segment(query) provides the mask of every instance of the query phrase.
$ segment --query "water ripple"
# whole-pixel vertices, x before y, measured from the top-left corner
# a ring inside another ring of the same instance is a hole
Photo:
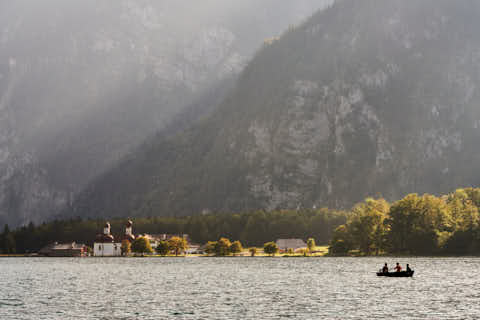
[[[85,259],[53,258],[0,259],[1,288],[0,293],[0,319],[102,319],[109,320],[152,319],[402,319],[476,319],[480,313],[479,298],[480,278],[475,271],[480,265],[480,258],[334,258],[314,259],[216,258],[182,259],[155,258],[149,259],[89,258]],[[375,272],[385,261],[409,263],[417,270],[413,279],[377,278]]]

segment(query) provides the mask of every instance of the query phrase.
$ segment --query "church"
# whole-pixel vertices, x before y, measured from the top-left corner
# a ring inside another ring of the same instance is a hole
[[[103,233],[97,235],[94,245],[93,249],[94,256],[105,257],[122,256],[121,244],[122,246],[122,241],[126,240],[132,243],[135,238],[132,232],[133,222],[130,220],[128,220],[125,226],[125,231],[124,235],[115,241],[114,237],[111,233],[111,227],[109,222],[106,223],[103,229]]]

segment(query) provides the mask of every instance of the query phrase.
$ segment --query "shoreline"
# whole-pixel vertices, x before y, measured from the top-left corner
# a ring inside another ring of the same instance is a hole
[[[314,258],[350,258],[354,259],[375,258],[443,258],[480,258],[480,255],[477,256],[473,255],[426,255],[419,256],[411,255],[393,255],[371,256],[341,256],[319,255],[306,256],[302,255],[279,255],[271,256],[267,255],[243,256],[231,256],[233,255],[226,256],[204,255],[181,255],[177,256],[171,255],[164,256],[158,255],[132,256],[84,256],[80,257],[76,256],[48,256],[33,254],[0,254],[0,259],[3,258],[82,258],[80,259],[89,258],[118,258],[122,259],[137,258],[199,258]]]

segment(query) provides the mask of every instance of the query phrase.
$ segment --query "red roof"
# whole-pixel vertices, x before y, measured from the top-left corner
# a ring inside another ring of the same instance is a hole
[[[114,237],[111,235],[102,234],[98,234],[96,237],[96,241],[94,242],[105,243],[113,243],[114,241]]]

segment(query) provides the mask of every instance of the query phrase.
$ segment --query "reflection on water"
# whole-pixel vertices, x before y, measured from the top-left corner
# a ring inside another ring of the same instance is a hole
[[[281,317],[303,319],[463,319],[480,317],[480,277],[477,272],[480,262],[478,258],[262,258],[20,258],[1,258],[0,263],[0,319],[277,319]],[[392,278],[378,277],[374,274],[386,261],[392,264],[398,261],[403,265],[409,262],[415,271],[414,278]]]

